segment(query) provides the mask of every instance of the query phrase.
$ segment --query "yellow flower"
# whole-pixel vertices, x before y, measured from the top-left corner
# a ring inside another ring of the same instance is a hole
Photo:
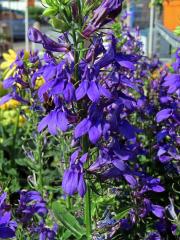
[[[38,77],[36,80],[35,89],[37,89],[41,87],[45,82],[44,78],[41,76],[42,77]]]
[[[10,49],[9,48],[8,53],[3,53],[3,57],[4,61],[1,63],[0,68],[0,69],[4,69],[2,70],[9,68],[11,65],[16,59],[16,52],[14,50]]]
[[[4,110],[11,109],[15,108],[21,104],[16,100],[12,99],[9,100],[9,101],[0,106],[0,109]]]
[[[1,125],[5,127],[11,125],[17,124],[17,120],[18,122],[18,127],[23,127],[27,121],[25,117],[26,116],[20,115],[19,114],[19,113],[16,108],[14,108],[10,109],[12,108],[7,109],[3,108],[5,109],[0,108],[0,121]],[[26,113],[27,115],[28,113],[28,109],[24,108],[23,108]],[[15,105],[13,106],[15,107]],[[18,120],[17,118],[18,116]]]
[[[21,116],[19,116],[19,126],[22,126],[26,121],[25,117]]]
[[[15,51],[11,49],[10,50],[9,48],[8,53],[3,53],[3,57],[4,61],[0,64],[0,69],[4,70],[3,71],[2,78],[5,79],[11,76],[13,76],[14,73],[16,69],[16,68],[15,64],[11,69],[10,67],[12,63],[16,60],[16,56],[17,56]]]

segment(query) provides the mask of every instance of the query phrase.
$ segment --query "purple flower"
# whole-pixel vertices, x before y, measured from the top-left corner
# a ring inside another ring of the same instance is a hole
[[[39,234],[39,240],[54,240],[56,239],[56,235],[58,230],[58,225],[56,224],[55,223],[52,229],[48,228],[50,227],[44,226],[46,225],[42,222],[36,227],[32,228],[31,233],[32,234]]]
[[[131,230],[133,226],[131,222],[130,223],[129,219],[121,219],[120,222],[120,227],[122,230],[129,231]]]
[[[144,218],[145,217],[151,212],[157,217],[159,218],[163,218],[165,210],[164,209],[162,206],[153,204],[149,199],[145,198],[143,201],[143,205],[141,209],[140,217]]]
[[[145,240],[161,240],[162,239],[159,233],[155,232],[152,233],[151,232]]]
[[[2,216],[0,213],[0,237],[1,239],[5,239],[14,238],[15,236],[16,229],[17,227],[17,223],[14,221],[10,220],[11,218],[11,214],[7,212]]]
[[[175,71],[178,72],[178,71],[180,67],[180,48],[178,48],[175,55],[176,59],[176,60],[172,65]]]
[[[121,175],[129,169],[128,166],[128,164],[126,162],[129,158],[128,150],[126,153],[126,151],[121,149],[120,152],[116,152],[106,148],[105,148],[101,150],[97,159],[90,167],[88,170],[92,172],[94,172],[102,168],[107,165],[113,165],[116,169],[117,167],[117,174]],[[124,174],[125,179],[129,179],[128,174]],[[114,173],[115,174],[114,177],[116,177],[116,174]]]
[[[115,225],[117,222],[118,221],[112,218],[114,217],[112,217],[110,212],[106,210],[107,211],[103,214],[104,216],[104,217],[101,221],[97,222],[97,228],[99,229],[108,228],[106,227],[110,228],[110,227]]]
[[[176,92],[179,88],[180,90],[180,74],[172,74],[168,75],[164,80],[164,84],[163,82],[162,86],[169,88],[168,89],[167,93],[171,94]]]
[[[123,0],[104,0],[101,4],[94,12],[93,18],[91,19],[89,23],[84,30],[82,34],[87,38],[93,33],[101,27],[107,23],[115,19],[121,11],[122,7],[122,4]]]
[[[89,98],[92,102],[97,102],[99,100],[100,96],[104,96],[108,98],[112,97],[111,96],[111,94],[108,89],[107,89],[103,86],[101,86],[98,82],[94,81],[88,82],[87,80],[83,80],[85,81],[82,81],[76,91],[76,99],[79,100],[81,99],[87,94]]]
[[[11,92],[13,93],[10,93],[4,96],[0,99],[0,105],[2,105],[12,99],[16,100],[24,104],[29,104],[29,101],[26,100],[19,96],[16,92]]]
[[[62,95],[65,101],[65,102],[69,103],[75,100],[75,88],[71,81],[71,77],[72,71],[67,64],[67,62],[63,60],[58,64],[51,63],[44,67],[39,73],[37,71],[33,76],[33,80],[38,77],[36,76],[38,75],[42,75],[45,80],[45,83],[40,87],[38,91],[38,95],[41,101],[45,101],[45,95],[49,98],[57,96],[62,97]]]
[[[86,192],[86,184],[84,179],[83,166],[87,159],[87,153],[83,154],[82,157],[78,158],[79,152],[79,150],[76,150],[71,156],[70,161],[70,165],[69,169],[65,170],[62,183],[62,187],[65,193],[71,196],[75,193],[78,192],[81,197],[85,197],[84,196]]]
[[[100,34],[97,38],[96,35],[93,39],[93,41],[89,48],[88,52],[87,53],[85,59],[86,62],[89,63],[95,60],[96,60],[96,59],[101,53],[105,53],[106,52],[105,48],[103,44],[103,39],[101,35]]]
[[[160,192],[164,192],[165,191],[164,186],[163,188],[160,184],[160,179],[156,178],[148,177],[144,178],[146,179],[142,178],[142,184],[143,186],[140,192],[143,193],[147,192],[148,191]]]
[[[24,224],[30,224],[32,219],[35,214],[37,214],[42,218],[43,218],[47,215],[48,211],[46,207],[46,204],[43,199],[39,192],[35,191],[20,191],[20,197],[17,213],[19,215],[20,221]]]
[[[20,84],[22,88],[26,88],[30,85],[28,83],[23,81],[18,75],[13,76],[15,77],[10,77],[4,80],[3,83],[3,87],[6,89],[10,88],[17,84]]]
[[[166,109],[164,109],[157,113],[156,118],[156,120],[158,123],[169,118],[172,114],[172,109],[168,108]]]
[[[17,224],[16,222],[11,220],[11,213],[9,209],[10,208],[6,203],[7,193],[2,193],[0,196],[0,238],[3,239],[7,239],[15,237],[16,227],[17,229]]]
[[[46,127],[48,127],[48,131],[53,135],[55,135],[57,134],[57,130],[65,131],[69,128],[68,127],[69,122],[68,124],[67,114],[66,112],[61,110],[62,109],[55,109],[53,110],[39,122],[38,126],[38,130],[39,132],[43,131]]]
[[[106,125],[103,119],[103,114],[102,109],[95,103],[91,105],[89,109],[89,116],[81,121],[76,127],[75,130],[75,138],[77,138],[81,137],[87,133],[88,133],[90,141],[94,144],[99,140],[103,133],[105,134],[108,129],[107,130]]]
[[[41,32],[35,28],[31,27],[29,30],[29,40],[36,43],[42,44],[45,49],[49,51],[60,52],[68,52],[69,50],[69,46],[65,43],[58,43],[54,41]]]
[[[107,88],[105,84],[100,84],[99,81],[98,76],[96,76],[96,70],[95,72],[94,68],[91,68],[86,64],[81,66],[81,68],[83,67],[82,81],[80,83],[77,89],[76,90],[76,99],[79,100],[86,96],[87,95],[92,102],[96,102],[101,98],[99,97],[103,96],[107,98],[111,98],[111,94],[109,90]]]

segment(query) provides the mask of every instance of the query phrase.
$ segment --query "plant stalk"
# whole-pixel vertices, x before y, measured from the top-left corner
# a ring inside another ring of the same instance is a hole
[[[41,136],[38,136],[37,139],[37,151],[36,160],[39,166],[37,167],[39,167],[38,172],[38,189],[41,193],[42,195],[43,193],[43,167],[42,156],[41,149],[42,151],[41,146]]]
[[[86,184],[87,188],[84,201],[84,215],[86,227],[86,236],[87,240],[90,240],[91,238],[92,227],[91,220],[91,191],[89,183],[88,178],[86,178]],[[88,140],[87,136],[84,136],[82,142],[82,148],[84,153],[88,152],[89,144],[88,145]],[[89,163],[90,162],[87,162],[85,167],[88,167]]]
[[[84,208],[85,212],[85,216],[86,230],[86,234],[87,240],[90,240],[91,238],[92,227],[91,222],[91,190],[89,185],[88,180],[86,180],[87,190],[85,196]]]
[[[84,217],[86,228],[86,239],[89,240],[91,239],[92,226],[91,223],[91,190],[89,185],[88,178],[86,178],[86,183],[87,189],[84,200]],[[75,30],[73,30],[72,33],[75,50],[74,55],[75,71],[74,73],[75,83],[77,83],[79,79],[78,78],[78,66],[79,58],[82,57],[82,54],[80,50],[80,56],[78,50],[78,44]],[[84,136],[82,139],[82,147],[83,153],[87,153],[89,148],[89,145],[87,136]],[[83,42],[82,41],[79,45],[80,48],[84,46]],[[88,164],[90,163],[86,162],[85,167],[86,168],[90,165]],[[78,108],[82,109],[82,106],[79,105]],[[78,2],[79,4],[79,9],[80,7],[80,2]]]

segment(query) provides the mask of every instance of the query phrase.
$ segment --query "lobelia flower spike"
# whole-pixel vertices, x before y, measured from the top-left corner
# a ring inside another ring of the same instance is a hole
[[[94,11],[93,16],[93,17],[85,28],[82,33],[85,38],[91,37],[90,36],[90,35],[101,28],[101,27],[109,22],[114,20],[122,10],[122,4],[123,0],[104,0],[98,8]]]
[[[161,90],[158,95],[160,104],[160,111],[156,115],[156,122],[160,124],[160,129],[157,135],[157,146],[156,144],[157,152],[157,157],[161,163],[167,166],[171,164],[175,165],[178,173],[179,172],[178,167],[178,162],[180,158],[178,147],[179,143],[178,142],[179,133],[178,135],[178,127],[180,122],[179,107],[179,102],[180,80],[180,75],[179,68],[180,70],[179,59],[179,48],[176,52],[176,64],[173,63],[174,71],[170,73],[166,67],[161,73],[160,78],[161,76],[161,81],[158,83]]]
[[[41,68],[40,58],[39,60],[38,52],[32,53],[33,52],[28,53],[22,50],[18,52],[15,61],[11,64],[10,68],[14,68],[14,73],[3,81],[3,87],[6,89],[10,90],[8,94],[4,96],[0,99],[0,105],[4,104],[5,103],[11,99],[17,100],[20,103],[29,105],[31,103],[30,102],[29,98],[25,100],[24,96],[27,95],[21,92],[27,92],[32,91],[32,88],[34,88],[36,84],[36,79],[34,79],[34,84],[33,86],[30,80],[36,70],[37,67]],[[29,65],[27,63],[28,61]],[[31,65],[31,67],[28,66]]]
[[[179,123],[178,108],[179,84],[179,73],[177,69],[179,65],[179,52],[172,74],[167,69],[162,73],[160,81],[153,81],[152,87],[158,97],[158,104],[154,105],[154,98],[145,93],[143,80],[148,78],[148,72],[152,73],[160,63],[156,59],[149,63],[147,59],[142,57],[141,45],[137,39],[138,33],[133,37],[127,27],[123,24],[123,34],[122,39],[117,39],[112,32],[106,32],[106,40],[102,39],[102,34],[97,34],[92,41],[87,52],[83,55],[78,41],[78,48],[73,46],[73,40],[66,42],[71,42],[71,50],[61,58],[54,57],[52,51],[67,53],[69,48],[64,39],[60,36],[60,43],[53,41],[36,29],[30,29],[30,39],[44,46],[47,51],[42,62],[38,66],[38,70],[30,68],[28,72],[31,80],[28,86],[21,82],[22,89],[31,90],[35,85],[37,77],[43,77],[44,83],[33,94],[34,108],[41,107],[41,120],[38,126],[39,133],[47,128],[52,135],[58,134],[59,130],[70,133],[75,143],[73,147],[79,148],[71,155],[69,167],[65,170],[62,182],[64,193],[71,196],[77,193],[84,198],[88,186],[84,180],[93,179],[110,182],[125,186],[122,191],[126,199],[131,200],[132,204],[127,217],[114,222],[111,218],[105,219],[105,224],[110,223],[111,228],[115,222],[121,230],[128,231],[136,224],[146,223],[152,218],[158,217],[158,221],[163,221],[166,217],[164,213],[163,198],[154,198],[155,194],[160,196],[165,189],[160,182],[161,174],[155,172],[156,179],[147,174],[149,167],[154,157],[154,148],[158,152],[157,157],[163,164],[178,161],[177,138],[176,129]],[[53,239],[55,231],[45,226],[46,205],[39,194],[31,192],[21,199],[19,208],[22,217],[33,219],[34,214],[38,214],[41,220],[36,229],[30,224],[29,229],[41,235],[41,239],[46,238]],[[121,9],[122,1],[104,0],[100,6],[95,10],[93,18],[84,31],[84,37],[88,37],[108,22],[113,20]],[[150,137],[134,125],[139,114],[143,128],[145,124],[145,116],[152,121],[151,141],[157,133],[157,145],[149,148],[149,142],[141,139]],[[14,88],[16,82],[20,84],[21,77],[27,70],[21,56],[17,59],[18,75],[5,81],[4,85],[8,88]],[[81,153],[82,143],[87,136],[88,149]],[[79,13],[76,5],[72,6],[74,21]],[[87,150],[89,154],[90,167],[84,166],[87,159]],[[33,55],[30,60],[33,64],[37,61],[37,56]],[[81,36],[77,31],[76,36],[79,42]],[[71,33],[66,32],[66,40]],[[148,236],[143,233],[142,239]],[[143,137],[138,134],[142,133]]]

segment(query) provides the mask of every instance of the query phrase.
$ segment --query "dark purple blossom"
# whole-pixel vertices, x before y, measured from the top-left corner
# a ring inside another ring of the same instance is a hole
[[[75,193],[78,192],[81,197],[85,197],[84,196],[86,192],[86,184],[84,179],[84,175],[83,166],[87,159],[87,153],[83,154],[79,159],[79,149],[78,149],[71,155],[70,160],[70,165],[69,169],[65,170],[62,183],[62,187],[65,193],[71,196]]]
[[[140,192],[143,193],[147,192],[148,191],[160,192],[164,192],[165,191],[164,187],[162,187],[160,183],[160,179],[156,178],[148,177],[144,178],[142,178],[142,184],[143,186]]]
[[[111,0],[113,1],[108,0],[104,0],[101,4],[94,12],[93,17],[88,24],[84,30],[82,34],[86,37],[88,38],[91,34],[100,29],[102,26],[115,19],[121,11],[122,7],[122,4],[123,0]]]
[[[20,191],[20,196],[19,203],[17,211],[17,213],[21,222],[24,224],[30,224],[31,221],[34,215],[37,214],[42,218],[46,216],[48,212],[47,207],[46,209],[46,204],[42,197],[40,193],[36,191]]]
[[[10,206],[6,203],[7,193],[3,192],[5,193],[1,193],[0,198],[0,238],[3,239],[7,239],[15,237],[16,230],[17,226],[17,223],[14,221],[10,219],[12,219],[12,215],[10,210]]]
[[[161,218],[164,216],[165,211],[163,207],[162,206],[153,204],[149,199],[145,198],[143,201],[143,205],[141,209],[140,217],[144,218],[145,217],[151,212],[156,216],[156,217]]]
[[[172,109],[168,108],[169,109],[164,109],[159,112],[158,113],[156,116],[156,121],[159,122],[160,122],[169,118],[172,114]]]
[[[36,43],[42,44],[44,48],[45,49],[49,51],[60,52],[68,52],[69,50],[69,46],[65,43],[58,43],[48,37],[35,28],[31,27],[29,30],[29,40]]]
[[[83,119],[76,127],[75,130],[75,138],[77,138],[81,137],[87,133],[88,133],[90,141],[95,144],[100,138],[103,133],[105,134],[108,129],[107,130],[106,125],[103,119],[103,114],[102,110],[98,105],[94,104],[92,104],[89,109],[89,114],[88,118]]]
[[[46,128],[47,127],[48,127],[48,131],[53,135],[55,135],[59,132],[56,130],[66,131],[68,129],[68,125],[69,123],[67,118],[67,114],[66,111],[62,111],[61,109],[55,109],[53,110],[39,122],[38,129],[39,133],[40,132]]]
[[[39,240],[54,240],[56,239],[56,235],[58,230],[58,225],[56,224],[53,225],[52,229],[48,227],[42,222],[37,226],[36,227],[32,227],[31,232],[32,235],[34,235],[38,234],[39,236]]]
[[[180,87],[180,74],[169,74],[164,80],[164,83],[161,85],[168,88],[168,89],[167,93],[170,94],[175,93]]]
[[[161,235],[160,237],[159,233],[155,232],[151,233],[150,233],[146,239],[147,240],[162,240]]]

